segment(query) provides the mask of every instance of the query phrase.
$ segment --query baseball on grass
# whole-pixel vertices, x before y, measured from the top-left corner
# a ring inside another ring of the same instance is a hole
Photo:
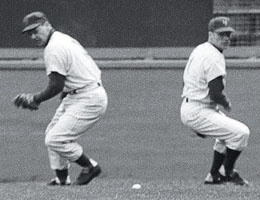
[[[132,187],[132,189],[141,189],[141,185],[139,184],[134,184]]]

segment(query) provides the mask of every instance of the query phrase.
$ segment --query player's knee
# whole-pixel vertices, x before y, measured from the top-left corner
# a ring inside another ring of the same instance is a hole
[[[53,137],[49,134],[48,133],[45,137],[45,145],[48,147],[52,147],[54,145],[54,141]]]
[[[250,133],[250,131],[248,127],[247,126],[243,126],[245,127],[240,131],[239,138],[240,141],[239,142],[238,149],[241,150],[242,150],[247,146]]]
[[[245,125],[241,131],[240,135],[241,133],[241,137],[242,139],[247,141],[249,137],[250,133],[250,132],[249,128]]]
[[[50,136],[49,138],[46,134],[45,141],[45,146],[49,147],[50,143]]]

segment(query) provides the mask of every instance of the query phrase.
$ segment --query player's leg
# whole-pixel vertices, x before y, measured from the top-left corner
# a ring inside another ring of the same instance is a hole
[[[92,179],[98,176],[101,172],[102,171],[100,167],[96,161],[90,158],[87,158],[85,154],[82,154],[80,158],[78,160],[74,161],[82,167],[82,169],[76,180],[73,184],[76,185],[85,185],[89,183]],[[83,163],[82,160],[83,156],[85,161]]]
[[[218,173],[220,168],[223,163],[225,158],[226,150],[225,142],[222,140],[216,139],[216,140],[213,150],[214,150],[213,155],[213,160],[210,172],[212,173],[210,174],[216,174]],[[217,146],[218,144],[218,148],[215,148],[215,146]]]
[[[95,170],[101,167],[97,166],[99,165],[94,166],[91,161],[83,152],[82,146],[77,143],[76,140],[80,135],[79,133],[73,135],[73,133],[77,128],[73,126],[69,123],[76,119],[69,115],[67,117],[66,113],[57,124],[46,134],[45,143],[49,150],[49,157],[54,159],[49,159],[53,169],[55,170],[56,174],[59,179],[63,178],[58,176],[62,174],[57,170],[61,168],[56,165],[63,160],[69,160],[70,162],[74,162],[81,166],[83,170],[82,171],[83,175],[82,175],[78,177],[88,176],[89,172],[95,168]],[[91,180],[84,178],[84,180],[79,183],[85,184]],[[65,173],[66,168],[62,171]],[[89,126],[92,126],[93,121]],[[101,172],[100,168],[99,170],[99,174]],[[90,178],[92,179],[93,174]],[[96,175],[96,171],[95,173],[94,175]]]
[[[225,173],[227,180],[241,185],[248,183],[240,177],[237,173],[234,173],[235,164],[241,152],[247,145],[249,134],[249,130],[247,126],[242,123],[238,121],[228,117],[219,111],[219,112],[211,114],[207,113],[205,115],[201,115],[209,121],[214,120],[212,126],[210,126],[206,129],[215,130],[209,133],[208,130],[200,130],[200,133],[203,132],[203,134],[217,138],[216,142],[214,146],[214,157],[211,170],[211,173],[217,173],[217,169],[220,167],[221,161],[223,164],[225,169]]]
[[[202,118],[200,112],[204,109],[209,109],[206,105],[196,102],[187,102],[184,100],[181,107],[180,113],[182,122],[193,130],[196,134],[202,138],[206,138],[208,135],[203,132],[207,129],[206,133],[210,133],[213,131],[211,127],[213,123],[212,124],[212,119],[211,121],[205,120],[203,116]],[[213,160],[210,172],[207,176],[205,180],[205,183],[210,184],[220,184],[224,182],[224,180],[220,173],[219,174],[219,169],[223,163],[225,155],[224,156],[225,147],[226,149],[225,144],[220,147],[224,147],[220,150],[222,151],[214,151]],[[216,113],[218,114],[216,109],[211,108],[209,112],[214,114]]]
[[[68,117],[65,121],[66,115],[64,115],[65,108],[63,104],[61,104],[53,118],[51,122],[48,126],[46,130],[46,135],[45,142],[48,147],[49,158],[51,167],[56,173],[56,178],[52,179],[49,185],[69,185],[71,181],[68,172],[68,162],[69,158],[64,158],[60,153],[60,151],[56,152],[51,149],[60,149],[59,145],[63,146],[67,144],[67,146],[75,146],[71,148],[78,149],[78,155],[82,155],[78,159],[74,161],[79,165],[84,168],[91,169],[97,165],[95,161],[88,158],[83,152],[82,147],[78,144],[72,142],[77,138],[78,133],[75,138],[67,137],[65,136],[70,135],[65,131],[67,127],[63,124],[68,124],[69,129],[74,126],[69,123],[77,121],[73,116],[72,118]],[[84,129],[89,129],[95,122],[98,118],[95,116],[90,116],[95,120],[88,123]],[[51,140],[53,142],[52,147],[49,146]],[[56,137],[57,142],[54,142],[55,139],[51,139],[52,137],[54,138]],[[77,111],[74,107],[72,110]],[[67,147],[68,150],[71,147]],[[57,134],[60,132],[62,134]],[[65,129],[63,130],[60,129]]]
[[[94,177],[98,175],[101,171],[100,167],[98,166],[96,162],[90,159],[83,153],[83,149],[76,141],[80,135],[84,133],[89,129],[99,120],[106,110],[107,102],[105,99],[100,100],[96,99],[98,100],[89,104],[81,102],[71,102],[71,105],[66,108],[66,112],[60,117],[58,121],[55,125],[48,133],[45,141],[46,145],[54,151],[58,153],[62,157],[72,162],[79,164],[83,169],[76,183],[80,185],[82,184],[86,184]]]
[[[51,181],[47,184],[52,186],[59,185],[70,185],[71,183],[70,177],[69,174],[69,166],[70,166],[68,161],[60,156],[60,155],[48,148],[48,152],[50,163],[51,169],[55,171],[56,175],[56,177],[51,180]]]
[[[48,184],[49,185],[69,185],[72,183],[71,182],[68,170],[69,168],[69,163],[66,159],[62,158],[59,154],[49,148],[48,149],[48,155],[51,169],[55,171],[56,177],[51,180]],[[65,110],[63,104],[60,104],[60,105],[56,111],[56,112],[51,121],[47,127],[45,133],[46,131],[46,136],[50,130],[55,126],[59,119],[63,114]]]
[[[181,116],[183,123],[190,127],[195,131],[206,137],[209,136],[217,138],[216,143],[214,147],[214,156],[212,165],[211,169],[213,173],[213,177],[211,173],[207,176],[206,181],[211,180],[209,182],[215,183],[219,183],[221,178],[217,172],[221,162],[225,163],[226,168],[231,172],[234,167],[235,163],[241,151],[246,147],[249,134],[249,130],[247,126],[240,122],[236,120],[232,119],[228,117],[217,109],[204,107],[203,104],[193,103],[183,103],[181,109]],[[226,154],[227,149],[234,150],[232,152],[229,150],[227,157]],[[217,173],[216,177],[214,173]]]
[[[223,153],[224,157],[224,159],[221,167],[219,171],[221,175],[225,176],[225,181],[232,182],[238,185],[248,185],[248,181],[240,177],[240,176],[235,168],[235,164],[242,151],[243,150],[233,150],[227,147],[225,153]],[[214,150],[216,151],[219,151],[220,144],[218,140],[217,139],[214,146]],[[223,145],[222,143],[221,145]]]
[[[225,153],[214,150],[213,155],[212,167],[211,165],[210,173],[207,176],[205,180],[205,184],[220,184],[226,181],[225,177],[219,172],[219,170],[223,163],[225,158]]]
[[[78,108],[81,112],[83,109],[83,113],[79,112],[77,114],[77,119],[78,123],[82,125],[82,126],[78,128],[75,132],[82,133],[86,132],[89,129],[103,116],[107,107],[107,98],[99,100],[100,99],[94,99],[94,102],[90,103],[89,101],[86,105],[82,105]],[[89,183],[92,179],[96,177],[101,173],[101,169],[97,162],[92,159],[88,158],[83,152],[81,155],[75,162],[82,167],[82,170],[79,175],[77,179],[74,183],[74,185],[85,185]]]

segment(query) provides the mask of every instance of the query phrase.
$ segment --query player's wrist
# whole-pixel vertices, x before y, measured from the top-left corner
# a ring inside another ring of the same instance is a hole
[[[229,99],[225,96],[224,95],[223,102],[223,107],[226,108],[231,107],[231,104]]]
[[[40,94],[38,93],[34,94],[33,95],[33,100],[38,106],[41,102],[40,97]]]
[[[231,111],[231,104],[228,100],[227,102],[224,106],[223,104],[224,109],[228,111],[228,112]]]

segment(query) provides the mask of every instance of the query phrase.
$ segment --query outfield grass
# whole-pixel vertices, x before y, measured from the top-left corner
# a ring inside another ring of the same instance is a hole
[[[237,70],[233,69],[228,71],[227,93],[232,101],[233,109],[229,115],[247,124],[251,131],[251,135],[248,148],[241,156],[237,163],[237,167],[241,174],[251,182],[252,187],[242,187],[230,185],[212,186],[203,186],[203,181],[211,165],[213,140],[205,140],[195,137],[191,131],[181,124],[179,116],[179,110],[181,102],[180,96],[182,87],[182,70],[171,69],[159,70],[103,70],[103,82],[107,90],[109,98],[109,106],[105,117],[94,127],[92,131],[83,136],[80,142],[88,154],[99,162],[103,169],[103,174],[88,186],[78,187],[48,187],[44,184],[54,175],[49,168],[47,154],[44,144],[44,130],[54,113],[59,102],[58,97],[42,104],[39,111],[33,112],[17,109],[12,105],[11,100],[19,92],[35,92],[43,88],[47,81],[44,71],[1,71],[0,76],[1,90],[0,141],[1,160],[0,165],[0,199],[54,199],[120,199],[124,200],[133,199],[232,199],[259,199],[260,195],[259,180],[260,175],[258,171],[259,163],[258,155],[260,138],[258,134],[259,114],[259,97],[260,91],[259,82],[260,70],[256,69],[248,70]],[[74,180],[79,170],[78,166],[72,165],[70,177]],[[142,187],[139,191],[130,188],[135,183],[140,183]]]

